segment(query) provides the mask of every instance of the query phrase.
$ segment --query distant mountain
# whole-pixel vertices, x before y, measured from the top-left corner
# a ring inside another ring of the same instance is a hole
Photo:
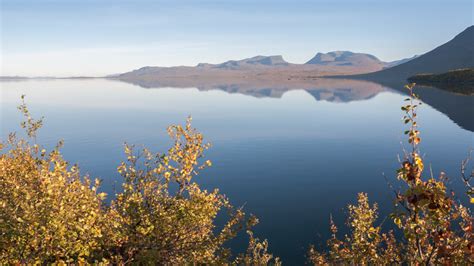
[[[29,77],[19,76],[0,76],[0,80],[22,80],[29,79]]]
[[[390,68],[372,73],[364,74],[353,76],[350,78],[358,78],[376,81],[406,81],[406,79],[417,74],[427,73],[436,74],[444,73],[451,70],[467,68],[474,68],[474,26],[470,26],[451,40],[429,52],[407,62]]]
[[[334,51],[326,53],[318,53],[310,60],[304,64],[295,64],[285,61],[281,55],[265,56],[261,55],[240,60],[230,60],[219,64],[201,63],[196,66],[156,67],[148,66],[118,75],[106,76],[109,78],[125,80],[137,82],[141,79],[146,82],[155,82],[172,83],[177,79],[179,84],[196,82],[197,83],[208,83],[215,79],[227,79],[231,81],[241,79],[270,79],[279,80],[314,77],[345,75],[354,75],[373,72],[381,70],[419,58],[415,57],[389,62],[383,62],[373,55],[348,51]]]
[[[420,56],[418,55],[414,55],[413,57],[407,58],[402,59],[393,61],[391,62],[387,62],[385,63],[385,67],[383,68],[389,68],[405,63],[414,59]]]
[[[349,52],[331,52],[326,55],[318,54],[311,63],[305,64],[293,64],[285,61],[281,55],[265,56],[261,55],[240,60],[231,60],[219,64],[201,63],[194,67],[188,66],[164,67],[154,67],[148,66],[118,75],[107,76],[107,78],[126,80],[135,80],[142,79],[148,81],[160,81],[167,82],[173,79],[180,79],[180,84],[184,78],[193,81],[202,81],[216,79],[240,79],[244,78],[273,79],[278,80],[299,77],[305,78],[310,77],[328,75],[346,75],[372,72],[383,69],[384,63],[379,60],[374,56]],[[329,57],[332,57],[332,63]]]
[[[414,59],[419,56],[416,55],[412,57],[398,60],[390,62],[386,62],[382,61],[375,56],[370,54],[362,53],[356,53],[349,51],[332,51],[334,52],[322,53],[317,53],[312,59],[304,64],[310,65],[333,66],[354,66],[368,68],[377,68],[384,69],[392,67],[409,61]]]
[[[360,53],[356,53],[348,51],[333,51],[335,52],[323,53],[318,53],[310,60],[305,64],[314,65],[320,65],[343,66],[365,66],[369,64],[380,65],[381,67],[384,63],[376,57],[372,55],[368,54]]]
[[[197,67],[206,68],[230,69],[236,69],[249,68],[261,66],[265,67],[268,66],[287,66],[290,64],[285,61],[281,55],[267,56],[263,56],[259,55],[254,57],[241,60],[232,60],[219,64],[215,64],[201,63],[197,65]]]

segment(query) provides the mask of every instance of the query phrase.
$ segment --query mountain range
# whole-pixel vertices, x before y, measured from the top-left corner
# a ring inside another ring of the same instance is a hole
[[[145,67],[125,73],[108,76],[107,78],[131,83],[146,88],[172,87],[179,88],[197,88],[201,90],[221,90],[230,93],[237,93],[260,97],[279,97],[288,90],[302,89],[313,95],[315,99],[340,102],[366,99],[388,89],[406,93],[403,87],[409,77],[426,73],[437,74],[444,73],[457,69],[474,69],[474,26],[470,26],[451,40],[444,44],[424,54],[391,62],[383,62],[373,55],[346,51],[337,51],[326,53],[318,53],[304,64],[295,64],[287,62],[282,56],[257,56],[241,60],[231,60],[217,64],[201,63],[195,66],[161,67]],[[471,116],[474,111],[474,94],[462,95],[455,93],[451,90],[443,90],[427,87],[422,87],[416,91],[425,103],[444,113],[456,123],[467,130],[474,131],[474,121]],[[28,78],[22,77],[5,77],[5,80],[23,80]]]
[[[287,62],[281,55],[264,56],[260,55],[253,57],[240,60],[230,60],[219,64],[201,63],[196,66],[156,67],[149,66],[118,75],[114,75],[111,77],[126,80],[145,79],[152,80],[183,79],[192,78],[193,80],[218,79],[222,78],[231,79],[265,78],[274,79],[309,76],[335,75],[358,74],[376,71],[405,62],[410,59],[404,59],[391,62],[383,62],[373,55],[362,53],[356,53],[348,51],[336,51],[327,53],[318,53],[310,60],[304,64],[296,64]]]
[[[211,64],[201,63],[194,67],[146,67],[114,76],[113,78],[138,85],[147,88],[170,87],[194,87],[200,90],[208,90],[217,89],[232,93],[240,93],[257,97],[279,97],[286,91],[294,89],[303,89],[307,91],[317,99],[323,99],[333,101],[346,101],[370,98],[386,88],[391,88],[402,93],[406,93],[403,87],[409,77],[423,73],[444,73],[455,69],[474,68],[474,26],[470,26],[451,40],[444,44],[422,55],[390,62],[383,62],[373,55],[343,51],[338,51],[326,53],[319,53],[304,64],[293,64],[284,60],[282,56],[258,56],[241,60],[232,60],[219,64]],[[459,125],[467,130],[474,131],[474,123],[471,116],[474,111],[474,96],[459,95],[454,93],[433,88],[425,87],[416,91],[427,104],[444,113]],[[365,80],[381,84],[382,87],[373,86],[372,83],[362,83],[356,89],[361,91],[351,90],[355,85],[347,80]],[[322,77],[329,77],[342,82],[328,81]]]
[[[237,83],[243,80],[265,80],[273,82],[319,77],[341,77],[353,79],[363,79],[380,82],[391,82],[398,81],[403,83],[411,76],[422,73],[432,73],[437,74],[460,68],[474,68],[474,26],[470,26],[448,42],[424,54],[390,62],[383,62],[374,55],[344,51],[336,51],[325,53],[318,53],[304,64],[296,64],[287,62],[281,55],[265,56],[257,56],[240,60],[230,60],[219,64],[201,63],[196,66],[156,67],[149,66],[114,76],[114,78],[126,81],[154,82],[181,84],[191,87],[193,82],[197,84],[214,83],[224,80],[228,83]]]

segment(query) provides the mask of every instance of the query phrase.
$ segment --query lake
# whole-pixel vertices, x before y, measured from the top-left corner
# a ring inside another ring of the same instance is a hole
[[[51,148],[60,138],[66,142],[62,154],[69,161],[79,164],[83,172],[103,179],[102,190],[112,195],[120,186],[120,179],[115,169],[123,158],[123,142],[146,146],[155,151],[165,151],[170,143],[165,131],[168,125],[185,122],[187,116],[192,114],[193,124],[213,146],[206,154],[214,166],[203,171],[195,180],[206,188],[218,188],[229,197],[233,205],[245,205],[245,210],[258,216],[261,222],[255,229],[257,237],[269,239],[271,253],[281,257],[285,264],[302,264],[309,244],[323,245],[329,236],[328,215],[333,214],[335,222],[342,227],[345,220],[344,210],[348,203],[355,202],[357,192],[368,192],[370,200],[380,203],[380,223],[392,209],[391,192],[383,175],[396,184],[395,171],[398,166],[397,157],[406,143],[400,107],[405,96],[401,87],[396,88],[360,81],[338,81],[316,80],[313,87],[258,87],[220,86],[196,88],[154,88],[153,84],[132,84],[115,80],[95,79],[33,80],[0,82],[1,136],[3,140],[11,131],[20,131],[21,114],[16,110],[22,93],[35,117],[45,116],[45,124],[39,134],[39,142]],[[461,161],[474,145],[472,121],[473,96],[456,95],[433,88],[418,88],[424,102],[419,111],[422,142],[421,148],[427,162],[435,174],[444,171],[450,178],[450,187],[459,192],[459,197],[464,198],[459,170]]]

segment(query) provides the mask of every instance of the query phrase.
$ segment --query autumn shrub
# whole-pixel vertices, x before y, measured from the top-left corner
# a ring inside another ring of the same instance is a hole
[[[377,215],[377,205],[370,206],[367,195],[362,193],[358,197],[358,205],[348,205],[349,215],[348,224],[350,233],[340,240],[336,236],[337,228],[331,220],[331,228],[332,236],[327,243],[329,252],[319,252],[311,245],[308,254],[309,261],[316,265],[327,264],[340,264],[361,265],[376,264],[445,265],[470,264],[474,263],[474,241],[472,232],[473,226],[471,212],[456,200],[453,193],[447,190],[444,173],[437,178],[431,177],[424,177],[424,166],[418,146],[421,140],[419,131],[417,127],[417,109],[421,103],[413,91],[414,83],[406,86],[409,92],[410,97],[406,99],[407,104],[401,107],[405,114],[402,121],[409,126],[405,133],[408,137],[408,141],[411,150],[405,153],[405,157],[397,171],[397,177],[404,185],[405,189],[401,191],[395,191],[395,211],[389,216],[395,225],[401,230],[402,236],[397,242],[393,232],[381,233],[381,226],[375,226]],[[466,183],[468,178],[464,177]]]
[[[104,245],[104,231],[108,230],[108,223],[103,205],[105,194],[96,192],[100,181],[93,181],[86,176],[82,178],[77,167],[69,165],[61,156],[59,151],[61,143],[49,153],[36,144],[31,144],[26,140],[17,138],[14,134],[10,134],[8,140],[0,144],[1,151],[0,164],[0,264],[13,263],[31,264],[36,263],[50,263],[61,260],[65,262],[79,261],[96,256]],[[30,140],[35,139],[37,130],[41,127],[42,121],[32,119],[26,107],[23,103],[19,108],[26,115],[26,120],[22,125],[26,130]]]
[[[124,178],[123,191],[117,194],[109,205],[105,204],[106,193],[98,193],[100,181],[81,175],[78,167],[70,164],[62,158],[60,151],[62,143],[49,152],[36,143],[36,134],[42,125],[42,120],[33,120],[24,102],[19,108],[26,118],[22,125],[29,138],[21,139],[12,134],[0,146],[0,264],[99,263],[110,264],[166,264],[170,265],[197,264],[279,264],[279,260],[267,252],[268,244],[254,237],[251,228],[259,221],[253,216],[248,217],[241,208],[232,207],[227,198],[217,190],[208,191],[201,188],[192,178],[203,168],[211,165],[210,161],[199,163],[209,145],[203,142],[203,135],[192,128],[190,118],[184,127],[179,125],[168,127],[168,133],[175,143],[165,154],[153,153],[146,149],[137,150],[131,145],[124,146],[127,160],[119,165],[118,171]],[[242,230],[246,230],[250,237],[249,246],[246,253],[233,256],[225,244]],[[216,216],[223,211],[227,212],[227,221],[219,227],[216,222]]]
[[[375,265],[397,264],[401,262],[400,246],[395,239],[393,232],[385,234],[381,232],[380,226],[375,226],[374,224],[378,216],[376,204],[370,206],[366,193],[358,193],[358,205],[348,205],[349,214],[348,223],[350,234],[345,236],[341,241],[337,236],[338,228],[330,218],[330,230],[332,234],[331,238],[327,241],[328,253],[322,253],[317,251],[314,246],[310,246],[308,253],[308,258],[314,265],[335,264],[366,265],[370,264]]]
[[[167,128],[174,145],[165,153],[153,153],[146,148],[138,149],[132,145],[125,145],[126,160],[116,168],[123,178],[122,190],[106,205],[106,194],[99,192],[100,181],[81,175],[77,165],[70,165],[61,155],[62,142],[49,152],[36,142],[36,135],[42,124],[42,119],[34,120],[24,102],[18,107],[26,118],[22,125],[28,135],[25,139],[12,134],[0,143],[0,264],[40,264],[65,263],[186,265],[191,264],[234,265],[279,265],[281,261],[268,252],[268,241],[255,238],[251,228],[259,222],[256,217],[246,215],[243,209],[232,206],[227,198],[216,189],[211,191],[203,190],[194,179],[201,169],[211,166],[211,162],[203,159],[205,150],[209,148],[202,135],[193,128],[189,118],[184,126],[174,125]],[[407,88],[411,96],[406,99],[407,104],[402,107],[410,151],[406,151],[396,176],[405,188],[400,191],[394,190],[395,209],[389,217],[397,231],[383,232],[378,220],[377,204],[370,204],[367,194],[359,192],[357,204],[348,205],[348,221],[349,233],[340,238],[337,227],[331,219],[330,228],[332,235],[327,242],[327,251],[318,251],[312,245],[308,252],[308,261],[316,265],[379,265],[392,264],[429,265],[442,264],[449,265],[474,263],[473,226],[471,212],[448,191],[444,175],[426,177],[423,161],[418,147],[421,140],[417,124],[417,109],[420,104],[411,84]],[[234,255],[226,244],[242,231],[247,231],[249,244],[245,253]],[[474,174],[465,175],[467,160],[462,163],[462,175],[470,198],[474,194],[470,181]],[[223,212],[228,216],[223,224],[217,224],[216,217]]]
[[[231,252],[223,245],[235,236],[244,227],[249,229],[259,221],[254,216],[246,221],[244,210],[234,208],[225,196],[216,189],[212,191],[203,190],[192,180],[199,170],[211,165],[209,159],[202,164],[197,163],[209,145],[203,143],[203,136],[191,127],[190,118],[184,127],[178,125],[168,127],[169,136],[174,140],[174,145],[169,149],[167,154],[154,154],[146,149],[136,152],[133,146],[126,145],[125,150],[127,161],[120,164],[117,171],[124,177],[123,190],[112,203],[110,209],[110,219],[113,224],[113,240],[107,250],[114,250],[114,260],[125,262],[133,262],[146,263],[152,261],[158,264],[183,264],[190,263],[225,264],[231,261]],[[264,254],[271,260],[272,256],[266,252],[266,242],[261,243],[255,240],[249,230],[251,237],[249,255],[251,263],[254,259],[260,261],[260,246],[265,245]],[[217,234],[215,220],[217,215],[222,209],[226,209],[230,218]],[[253,250],[257,251],[253,257]]]

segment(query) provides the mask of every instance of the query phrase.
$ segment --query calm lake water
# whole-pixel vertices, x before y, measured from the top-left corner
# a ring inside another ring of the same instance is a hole
[[[402,147],[405,143],[400,107],[405,97],[400,91],[378,85],[347,82],[343,84],[316,83],[314,88],[299,89],[243,88],[225,86],[216,88],[148,88],[113,80],[92,79],[88,80],[37,80],[0,83],[1,136],[3,140],[10,131],[18,131],[21,117],[16,108],[20,101],[20,95],[24,94],[34,116],[45,116],[45,126],[40,130],[39,141],[51,147],[61,138],[66,142],[63,152],[66,159],[79,164],[83,172],[103,179],[103,190],[111,194],[121,185],[115,168],[124,157],[122,151],[124,142],[146,146],[155,151],[164,151],[170,143],[166,133],[166,126],[176,123],[184,123],[187,116],[192,115],[193,125],[201,131],[212,146],[205,156],[213,162],[213,167],[205,170],[195,179],[206,188],[218,188],[229,197],[234,205],[245,205],[245,209],[259,217],[260,222],[255,231],[258,236],[269,240],[271,252],[281,257],[287,265],[302,264],[309,243],[320,245],[328,238],[328,221],[330,213],[341,227],[345,220],[344,207],[355,200],[357,192],[368,192],[370,200],[379,202],[382,218],[392,209],[391,194],[382,173],[395,183],[395,171],[398,166],[397,155],[402,153]],[[460,162],[474,145],[473,134],[469,129],[472,117],[472,97],[456,96],[435,89],[421,88],[431,92],[426,96],[434,105],[426,104],[421,106],[419,123],[422,134],[422,149],[427,165],[431,165],[434,174],[444,171],[451,177],[451,187],[461,193],[462,188],[459,176]]]

